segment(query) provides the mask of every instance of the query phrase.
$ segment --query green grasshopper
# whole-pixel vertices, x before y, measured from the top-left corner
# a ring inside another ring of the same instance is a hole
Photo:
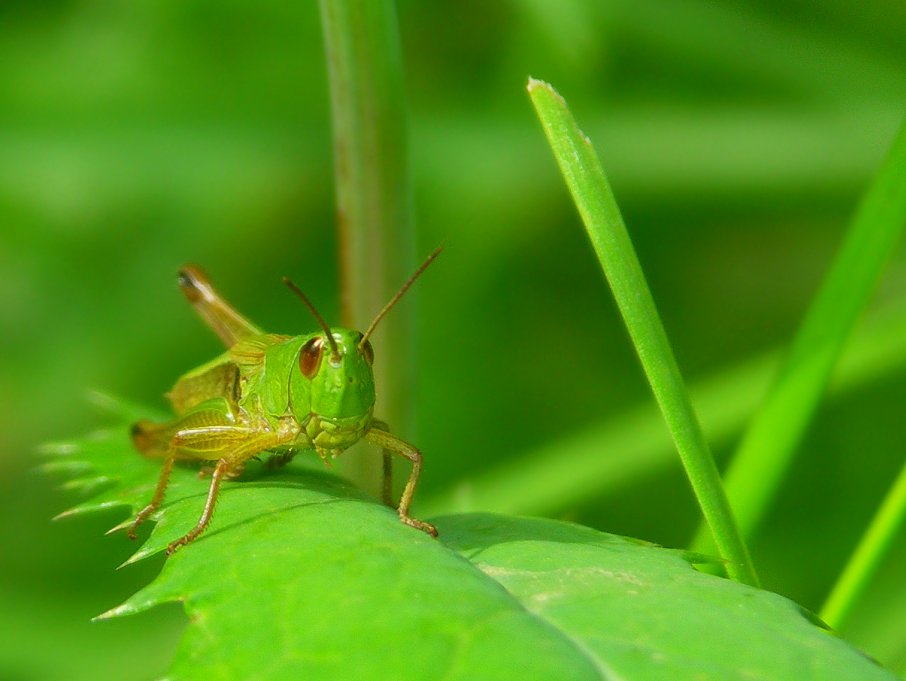
[[[287,279],[283,280],[311,311],[322,330],[299,337],[265,333],[242,316],[218,295],[203,272],[197,266],[185,266],[179,273],[178,284],[188,300],[229,349],[224,354],[182,376],[167,395],[177,418],[160,424],[142,420],[132,426],[132,439],[136,449],[144,455],[163,459],[162,469],[151,502],[140,511],[128,530],[130,538],[136,539],[136,528],[160,507],[176,460],[215,461],[206,502],[196,527],[167,546],[168,555],[197,538],[209,525],[223,480],[238,476],[247,461],[269,450],[279,466],[289,461],[299,449],[314,449],[326,463],[362,438],[383,449],[383,501],[391,506],[391,453],[410,459],[413,467],[398,504],[399,519],[405,524],[437,537],[435,526],[408,515],[421,470],[422,456],[418,448],[391,434],[387,425],[373,417],[375,398],[372,346],[369,339],[380,321],[440,252],[440,247],[433,252],[373,320],[365,333],[342,328],[331,329],[298,287]]]

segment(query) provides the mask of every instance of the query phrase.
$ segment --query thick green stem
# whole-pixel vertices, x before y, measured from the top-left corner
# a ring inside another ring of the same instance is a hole
[[[711,529],[720,554],[727,562],[728,574],[737,581],[757,586],[758,581],[747,549],[737,528],[709,447],[705,439],[641,268],[611,189],[592,145],[576,124],[565,102],[549,84],[530,79],[528,90],[561,171],[581,216],[634,344],[659,406],[669,428],[705,519]]]
[[[341,275],[342,322],[347,327],[364,329],[414,269],[414,232],[401,55],[394,2],[388,0],[320,0],[331,97]],[[389,423],[393,431],[412,439],[412,409],[415,378],[413,309],[411,304],[401,306],[379,327],[373,340],[376,353],[377,416]],[[381,465],[380,456],[365,451],[348,455],[345,470],[358,484],[378,494]]]

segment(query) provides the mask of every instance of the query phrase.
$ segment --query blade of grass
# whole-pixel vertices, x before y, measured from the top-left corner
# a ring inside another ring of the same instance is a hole
[[[874,574],[882,559],[888,550],[906,514],[906,464],[904,464],[898,476],[827,599],[820,612],[820,617],[831,627],[838,629],[844,624],[852,608]]]
[[[820,290],[795,336],[790,350],[767,396],[749,426],[726,474],[726,487],[744,537],[751,536],[769,505],[817,408],[837,360],[906,224],[906,128],[904,124],[874,181],[861,200],[844,242]],[[711,545],[704,526],[694,542],[695,549],[707,552]]]
[[[604,422],[562,439],[549,443],[456,484],[426,501],[422,507],[427,515],[456,512],[483,511],[513,514],[554,514],[617,492],[621,489],[661,473],[676,462],[669,435],[663,427],[656,406],[646,403],[619,413]],[[711,377],[697,380],[690,389],[710,443],[728,442],[739,433],[769,386],[781,356],[778,349],[732,366]],[[837,368],[829,390],[829,397],[837,398],[906,368],[906,305],[874,312],[856,332]]]
[[[711,529],[720,554],[727,561],[728,573],[734,580],[754,585],[758,582],[748,551],[737,528],[710,450],[695,414],[668,340],[610,187],[593,147],[578,127],[562,97],[548,84],[530,78],[528,90],[553,152],[581,216],[625,322],[659,406],[666,421],[703,514]]]
[[[320,0],[331,98],[341,275],[342,322],[349,328],[364,328],[414,270],[415,238],[401,54],[394,3],[390,0]],[[375,379],[379,389],[379,414],[394,430],[412,438],[413,402],[406,397],[414,394],[415,373],[414,348],[414,318],[412,303],[400,306],[378,329],[373,340],[376,351]],[[352,459],[345,461],[344,472],[364,488],[375,494],[379,492],[380,458],[371,452],[352,453]]]

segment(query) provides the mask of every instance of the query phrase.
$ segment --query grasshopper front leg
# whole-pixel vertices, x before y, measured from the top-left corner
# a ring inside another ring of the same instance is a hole
[[[398,511],[399,518],[405,524],[423,531],[434,537],[439,536],[436,528],[431,524],[414,518],[409,515],[409,510],[416,488],[421,470],[422,458],[421,452],[414,446],[390,433],[387,424],[375,420],[364,436],[366,440],[381,447],[384,452],[384,487],[385,504],[389,495],[389,461],[388,452],[406,457],[412,464],[412,470],[401,496]]]

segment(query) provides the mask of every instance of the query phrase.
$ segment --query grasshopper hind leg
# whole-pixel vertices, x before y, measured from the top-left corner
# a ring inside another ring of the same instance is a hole
[[[228,349],[244,338],[260,335],[264,332],[239,313],[216,291],[205,273],[198,266],[189,264],[183,267],[178,273],[178,283],[184,295],[202,318],[224,343]]]
[[[203,511],[194,528],[168,545],[167,553],[172,554],[181,547],[191,542],[203,533],[210,523],[223,481],[232,478],[241,471],[247,460],[266,450],[281,445],[279,434],[269,431],[259,431],[237,423],[228,411],[216,409],[212,402],[207,405],[172,422],[159,424],[141,421],[132,426],[133,439],[138,449],[147,456],[157,456],[163,453],[164,462],[152,500],[138,514],[129,529],[129,537],[135,539],[137,527],[155,512],[162,504],[175,461],[182,459],[216,462]]]
[[[135,448],[145,456],[157,458],[163,455],[164,461],[152,500],[138,514],[128,530],[128,537],[135,541],[137,528],[159,507],[163,499],[176,457],[176,451],[171,449],[167,438],[163,437],[163,428],[149,421],[140,421],[132,425],[131,435]]]
[[[256,432],[241,428],[214,427],[183,431],[177,436],[177,441],[186,446],[202,447],[210,446],[209,452],[221,454],[211,476],[211,482],[203,511],[196,524],[190,531],[167,546],[167,554],[171,555],[181,547],[195,540],[206,530],[212,518],[219,495],[222,481],[229,479],[239,472],[247,461],[263,451],[280,445],[280,436],[271,432]]]
[[[202,515],[194,528],[180,538],[170,543],[167,548],[167,554],[171,555],[182,546],[186,545],[198,537],[207,527],[211,520],[218,497],[222,480],[230,477],[230,469],[229,460],[221,459],[215,467],[211,477],[211,482]]]

